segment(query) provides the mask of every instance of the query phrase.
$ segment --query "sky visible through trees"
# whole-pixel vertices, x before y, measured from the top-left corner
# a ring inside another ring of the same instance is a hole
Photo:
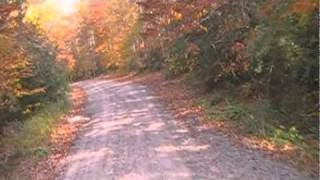
[[[228,0],[107,0],[0,0],[0,126],[5,127],[9,122],[26,120],[47,105],[66,98],[69,82],[93,78],[103,74],[117,72],[147,72],[160,71],[168,78],[185,77],[195,88],[206,89],[208,93],[220,92],[226,96],[229,101],[214,98],[208,99],[210,108],[222,104],[228,111],[223,118],[230,119],[248,119],[249,113],[252,121],[245,122],[255,135],[282,139],[286,141],[293,142],[312,149],[312,156],[318,156],[318,149],[314,154],[314,147],[318,142],[318,125],[319,49],[318,0],[244,0],[240,1]],[[234,98],[238,96],[244,99]]]

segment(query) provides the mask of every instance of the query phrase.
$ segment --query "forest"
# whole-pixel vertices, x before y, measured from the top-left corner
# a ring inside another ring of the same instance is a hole
[[[199,94],[196,104],[204,108],[209,118],[237,123],[241,132],[269,140],[281,145],[289,143],[305,153],[308,158],[316,162],[319,157],[318,147],[319,127],[318,121],[319,115],[319,18],[318,14],[319,2],[315,0],[179,0],[172,1],[162,0],[71,0],[67,3],[60,0],[0,0],[0,173],[8,170],[7,159],[21,153],[21,148],[39,152],[43,150],[38,148],[51,131],[55,119],[66,113],[70,106],[68,95],[71,83],[94,78],[109,74],[147,74],[159,72],[167,79],[183,79],[183,82],[194,89],[199,89],[205,92],[205,96]]]

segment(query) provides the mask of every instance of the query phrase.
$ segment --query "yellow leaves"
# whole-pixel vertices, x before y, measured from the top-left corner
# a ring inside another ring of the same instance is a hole
[[[68,13],[81,7],[77,5],[78,0],[69,0],[65,1],[61,0],[46,0],[42,1],[30,0],[27,8],[26,13],[24,20],[25,22],[33,24],[37,26],[38,30],[44,32],[48,39],[56,44],[59,51],[57,57],[58,57],[57,61],[61,63],[66,65],[67,68],[71,69],[74,65],[74,59],[70,51],[67,46],[67,42],[73,40],[77,32],[77,25],[78,19],[73,13]]]
[[[199,23],[199,28],[206,32],[208,32],[208,28],[207,27],[200,24]]]
[[[0,33],[0,91],[6,91],[4,90],[13,91],[17,91],[21,89],[21,85],[19,83],[20,77],[24,77],[28,75],[29,73],[28,64],[29,66],[28,60],[25,55],[21,48],[15,40],[15,39],[9,36],[1,35]]]
[[[80,3],[76,0],[46,0],[39,2],[31,1],[29,4],[27,11],[27,19],[30,20],[37,18],[38,18],[42,19],[39,21],[45,22],[45,23],[49,21],[58,22],[62,17],[67,16],[72,16],[80,7]]]
[[[119,66],[126,59],[123,59],[124,54],[131,48],[131,43],[128,47],[127,40],[131,34],[137,22],[139,17],[137,5],[129,3],[126,1],[111,0],[109,1],[98,1],[88,5],[88,14],[83,14],[90,24],[90,28],[94,29],[95,34],[97,43],[94,51],[101,54],[105,57],[103,65],[107,66]]]
[[[173,14],[176,20],[181,20],[183,16],[182,13],[181,13],[174,11]]]
[[[44,0],[46,1],[38,2],[32,2],[28,5],[25,17],[26,22],[38,25],[40,29],[47,31],[51,30],[52,28],[73,26],[74,23],[76,18],[71,14],[63,12],[65,11],[71,11],[72,8],[77,8],[75,4],[76,0],[72,0],[71,4],[65,2],[71,2],[70,0],[66,1],[58,0],[60,1],[48,0]],[[62,31],[64,30],[59,29]]]
[[[48,19],[48,15],[51,13],[48,11],[47,10],[46,14],[43,13],[41,9],[42,7],[40,5],[36,4],[32,4],[28,6],[25,16],[25,22],[30,23],[36,24],[39,21],[45,21]]]
[[[46,91],[46,89],[44,88],[35,88],[37,89],[30,90],[20,89],[16,89],[15,91],[15,95],[16,93],[17,97],[30,96],[37,94],[45,93]]]

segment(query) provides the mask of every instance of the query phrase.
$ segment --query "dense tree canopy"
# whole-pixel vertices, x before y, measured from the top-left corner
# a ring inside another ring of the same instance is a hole
[[[318,137],[319,37],[318,1],[314,0],[138,0],[82,0],[58,1],[48,0],[11,1],[1,0],[0,5],[0,124],[14,120],[21,120],[47,104],[65,96],[69,82],[96,77],[100,74],[117,71],[162,71],[168,78],[184,76],[198,87],[212,92],[220,90],[231,91],[238,96],[246,98],[251,106],[265,105],[268,111],[272,111],[272,116],[264,116],[259,125],[270,121],[272,125],[284,131],[296,131],[313,140]]]
[[[318,108],[317,103],[319,79],[318,74],[318,47],[319,43],[318,36],[318,2],[313,0],[259,1],[216,1],[212,0],[196,1],[157,1],[148,0],[136,2],[140,7],[142,23],[142,42],[144,48],[138,50],[142,52],[137,54],[137,58],[132,60],[135,64],[140,62],[140,68],[162,68],[168,75],[173,76],[188,74],[204,84],[210,89],[220,87],[237,89],[241,95],[244,89],[246,96],[265,99],[273,106],[286,114],[287,118],[284,118],[280,124],[287,126],[299,123],[300,130],[306,130],[305,124],[309,124],[307,128],[317,134],[317,116]]]
[[[66,89],[66,79],[63,75],[63,68],[58,65],[55,61],[56,51],[54,46],[49,41],[46,36],[33,25],[25,23],[24,14],[26,9],[25,4],[18,2],[1,2],[0,5],[1,18],[0,47],[1,56],[0,75],[1,84],[0,89],[0,123],[17,118],[20,118],[27,115],[35,109],[39,108],[49,101],[55,101],[56,98],[60,98],[64,96]]]

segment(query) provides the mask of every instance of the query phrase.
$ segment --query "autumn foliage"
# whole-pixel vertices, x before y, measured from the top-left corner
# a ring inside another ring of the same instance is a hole
[[[318,128],[319,46],[319,34],[318,1],[314,0],[137,0],[78,0],[74,11],[64,14],[57,7],[52,8],[55,1],[0,1],[0,125],[8,121],[25,119],[47,103],[64,98],[69,81],[74,81],[93,78],[105,73],[120,71],[128,72],[159,71],[163,72],[167,78],[184,77],[193,85],[210,93],[223,91],[224,98],[233,101],[241,100],[247,106],[254,107],[255,117],[248,124],[257,129],[258,135],[282,136],[290,141],[298,140],[303,147],[307,141],[315,141],[319,134]],[[241,119],[244,108],[238,108],[226,117]],[[216,101],[209,99],[211,106]]]
[[[0,3],[0,20],[1,24],[0,37],[0,116],[0,124],[3,125],[6,121],[20,120],[24,117],[28,116],[37,109],[43,107],[46,103],[63,98],[66,91],[67,81],[64,75],[63,67],[57,64],[55,60],[56,54],[55,48],[49,41],[46,36],[33,25],[24,23],[24,15],[25,9],[24,5],[17,2],[5,3]]]
[[[318,59],[319,35],[318,22],[318,2],[311,0],[292,0],[234,1],[230,0],[224,1],[212,0],[168,1],[143,0],[134,2],[139,5],[139,29],[140,33],[135,35],[132,45],[134,51],[127,61],[127,69],[142,71],[162,71],[167,78],[184,77],[196,88],[204,89],[213,94],[211,98],[206,99],[205,106],[214,112],[208,111],[210,115],[213,114],[215,119],[227,119],[244,124],[245,130],[250,134],[283,142],[291,142],[308,152],[311,157],[317,159],[318,155],[317,145],[318,129],[319,64]],[[313,159],[309,157],[300,159]]]

